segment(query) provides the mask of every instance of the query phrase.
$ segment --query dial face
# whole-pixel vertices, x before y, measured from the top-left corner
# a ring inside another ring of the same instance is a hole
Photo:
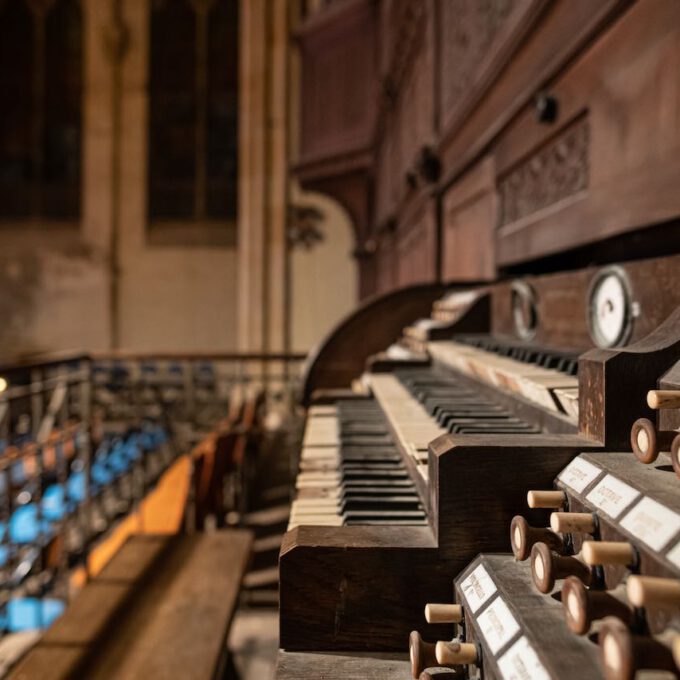
[[[601,347],[612,347],[620,344],[625,340],[630,328],[631,315],[628,290],[622,276],[617,272],[610,272],[600,276],[592,289],[590,303],[590,319],[591,333],[596,344]]]
[[[536,299],[534,290],[530,285],[522,281],[516,281],[512,286],[512,309],[515,331],[519,338],[525,340],[529,340],[535,336],[538,323],[538,315],[536,307]]]

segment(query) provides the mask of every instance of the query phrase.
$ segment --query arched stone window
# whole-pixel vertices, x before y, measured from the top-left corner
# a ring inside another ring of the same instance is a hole
[[[3,103],[0,118],[0,221],[70,221],[80,216],[82,93],[83,85],[82,68],[83,34],[80,0],[0,0],[0,88]]]
[[[153,0],[151,18],[149,136],[149,216],[152,228],[175,227],[180,223],[235,233],[237,201],[238,0]]]

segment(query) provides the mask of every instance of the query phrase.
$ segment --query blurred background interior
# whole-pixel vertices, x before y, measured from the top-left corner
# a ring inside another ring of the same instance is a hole
[[[680,11],[673,0],[0,0],[0,674],[23,678],[110,677],[272,678],[278,650],[278,555],[289,517],[307,400],[313,389],[342,387],[359,373],[368,355],[388,346],[408,321],[424,315],[449,286],[468,287],[539,274],[669,255],[679,249]],[[353,326],[337,356],[331,331],[356,309]],[[532,299],[518,289],[517,323],[532,325]],[[173,644],[193,654],[165,653]],[[317,346],[328,361],[319,369]]]

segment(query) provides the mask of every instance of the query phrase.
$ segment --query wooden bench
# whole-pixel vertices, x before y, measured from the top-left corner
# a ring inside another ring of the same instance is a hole
[[[240,587],[251,554],[252,536],[249,532],[229,530],[176,536],[141,535],[130,538],[100,574],[88,584],[69,606],[66,612],[45,634],[40,642],[22,659],[9,676],[13,680],[62,680],[80,678],[96,679],[157,680],[188,677],[199,680],[221,677],[226,663],[226,640],[237,604]]]

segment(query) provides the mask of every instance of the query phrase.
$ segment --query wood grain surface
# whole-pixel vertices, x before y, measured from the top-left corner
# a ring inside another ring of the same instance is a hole
[[[64,680],[73,678],[143,680],[187,677],[210,680],[222,672],[226,653],[225,641],[237,603],[241,581],[249,560],[252,538],[248,531],[220,531],[188,536],[165,537],[138,536],[131,538],[98,577],[88,584],[64,614],[11,674],[12,679],[43,678],[47,680]]]

